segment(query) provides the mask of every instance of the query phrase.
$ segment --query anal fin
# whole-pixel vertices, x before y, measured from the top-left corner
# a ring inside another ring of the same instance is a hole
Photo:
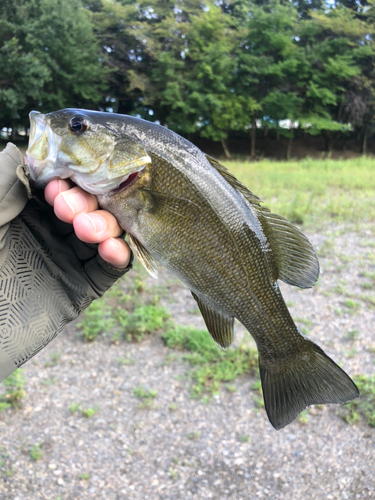
[[[225,349],[229,347],[233,341],[234,337],[234,318],[224,314],[224,313],[218,311],[203,301],[193,292],[191,292],[193,297],[197,303],[206,325],[209,332],[215,342]]]

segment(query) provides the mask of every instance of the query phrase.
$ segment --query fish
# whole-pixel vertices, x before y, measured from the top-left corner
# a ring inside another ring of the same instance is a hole
[[[40,189],[53,179],[69,179],[88,192],[96,195],[100,207],[112,213],[127,234],[133,251],[151,275],[157,277],[159,262],[174,273],[189,289],[198,306],[210,334],[215,342],[226,350],[234,340],[234,319],[238,320],[254,338],[258,350],[259,368],[266,413],[272,426],[278,430],[289,424],[307,407],[314,404],[346,403],[360,394],[352,379],[317,345],[301,333],[295,324],[281,294],[277,280],[302,288],[311,288],[319,277],[319,263],[313,248],[307,237],[286,219],[263,206],[261,200],[234,176],[217,160],[207,155],[189,141],[163,126],[131,116],[77,109],[64,109],[43,115],[35,110],[30,113],[30,134],[27,161],[32,181],[36,189]]]

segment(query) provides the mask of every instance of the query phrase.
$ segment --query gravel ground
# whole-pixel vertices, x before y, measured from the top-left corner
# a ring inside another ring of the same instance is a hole
[[[256,410],[251,389],[254,379],[245,375],[235,382],[237,392],[229,392],[225,387],[207,404],[190,397],[189,365],[177,359],[170,360],[171,350],[165,347],[159,336],[155,335],[138,344],[123,342],[116,346],[102,338],[90,344],[77,339],[76,328],[73,323],[51,344],[24,367],[26,395],[21,410],[7,410],[0,414],[1,449],[0,498],[9,500],[40,499],[217,499],[360,499],[375,498],[375,430],[362,421],[351,427],[338,416],[338,407],[311,408],[306,424],[297,420],[281,431],[275,431],[269,423],[264,410]],[[316,288],[301,291],[285,285],[282,290],[294,318],[309,320],[309,335],[350,374],[374,373],[375,310],[358,296],[373,292],[359,287],[368,280],[362,273],[375,271],[374,237],[370,229],[356,232],[355,228],[335,226],[323,233],[309,235],[319,254],[322,270],[321,278]],[[177,323],[203,326],[200,316],[191,313],[195,306],[188,291],[164,272],[161,281],[169,285],[169,295],[163,299]],[[151,408],[142,408],[132,391],[138,385],[157,391]],[[77,401],[85,408],[99,407],[94,416],[87,418],[68,408]],[[360,307],[354,310],[345,305],[346,294],[353,294]],[[40,443],[41,459],[31,460],[29,449]],[[361,331],[357,340],[349,339],[345,333],[352,329]],[[126,356],[133,364],[122,365],[118,360]],[[54,366],[51,360],[55,353],[62,353]],[[239,327],[239,338],[244,334]]]

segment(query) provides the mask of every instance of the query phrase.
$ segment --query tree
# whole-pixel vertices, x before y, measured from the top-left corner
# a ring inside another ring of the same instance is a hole
[[[347,89],[344,110],[344,114],[347,120],[362,133],[362,153],[367,154],[367,143],[369,136],[374,132],[375,106],[375,42],[374,38],[375,28],[375,0],[370,0],[366,9],[363,10],[361,18],[365,23],[367,29],[367,33],[356,47],[354,57],[361,70],[359,74],[352,79]]]
[[[4,0],[0,6],[0,118],[3,125],[10,126],[16,123],[26,123],[28,112],[36,108],[42,111],[49,111],[68,106],[91,107],[101,100],[107,71],[99,57],[97,40],[94,35],[88,12],[84,10],[79,0],[72,0],[68,2],[61,0]]]
[[[295,107],[295,102],[298,97],[295,91],[297,87],[297,76],[302,63],[298,47],[293,37],[293,27],[297,17],[297,12],[290,3],[283,4],[278,0],[271,0],[266,3],[260,3],[260,6],[251,5],[241,33],[241,40],[237,54],[238,60],[238,67],[235,90],[237,95],[250,96],[256,104],[250,117],[251,123],[251,158],[255,156],[256,119],[268,115],[268,122],[272,123],[288,116],[282,116],[283,112],[287,113],[289,97],[293,102],[291,106]],[[273,98],[282,95],[284,104],[281,109]]]
[[[171,104],[179,100],[178,89],[184,83],[180,80],[184,64],[186,42],[185,38],[192,14],[198,15],[202,8],[199,0],[182,1],[177,4],[170,0],[141,0],[135,4],[132,0],[121,0],[109,2],[102,0],[97,0],[93,3],[87,1],[87,6],[92,12],[95,27],[106,57],[107,64],[111,71],[109,78],[110,98],[107,106],[120,113],[138,114],[143,117],[166,124],[167,116],[171,111]]]
[[[332,145],[332,132],[349,130],[348,115],[344,113],[348,96],[348,91],[353,84],[361,76],[361,69],[358,63],[360,58],[369,51],[366,39],[368,28],[365,23],[356,17],[354,12],[347,8],[339,7],[326,12],[310,12],[310,19],[300,23],[298,33],[300,46],[303,47],[306,64],[306,69],[301,79],[301,86],[304,103],[301,116],[302,127],[310,134],[323,134],[326,140],[326,149],[330,152]]]

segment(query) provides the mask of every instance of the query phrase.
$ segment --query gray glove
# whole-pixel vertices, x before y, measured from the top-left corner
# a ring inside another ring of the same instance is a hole
[[[73,320],[95,299],[100,297],[118,278],[131,269],[132,258],[126,269],[119,270],[112,267],[99,256],[96,245],[85,244],[76,237],[72,225],[62,222],[55,216],[52,208],[45,201],[41,192],[31,194],[27,170],[23,165],[23,158],[20,151],[10,142],[0,154],[0,382],[42,349],[62,331],[67,323]]]

